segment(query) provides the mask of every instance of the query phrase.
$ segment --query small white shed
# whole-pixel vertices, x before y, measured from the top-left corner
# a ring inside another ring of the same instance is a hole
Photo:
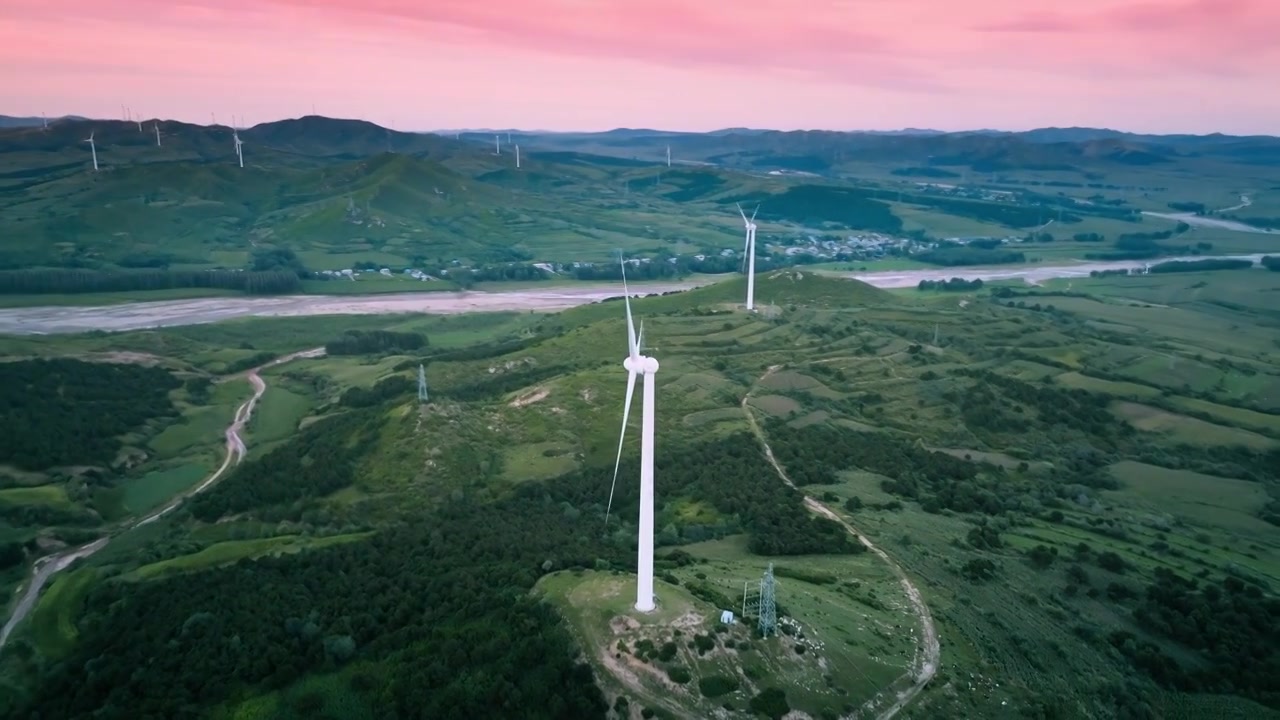
[[[732,625],[735,621],[734,613],[729,610],[723,610],[720,617],[720,622],[727,625]]]

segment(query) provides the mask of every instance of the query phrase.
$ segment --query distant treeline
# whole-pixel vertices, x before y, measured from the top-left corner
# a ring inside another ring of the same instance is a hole
[[[1205,259],[1193,261],[1175,261],[1162,263],[1154,265],[1149,268],[1149,273],[1169,273],[1198,272],[1220,270],[1247,269],[1254,266],[1251,260],[1225,259]]]
[[[1266,229],[1271,229],[1280,228],[1280,217],[1242,217],[1231,215],[1222,216],[1224,217],[1251,226]]]
[[[349,330],[341,336],[325,345],[326,355],[353,355],[419,350],[429,343],[425,336],[417,333],[407,333],[379,330],[369,331]]]
[[[1173,230],[1149,232],[1127,233],[1119,235],[1115,243],[1115,252],[1086,253],[1085,259],[1107,261],[1138,260],[1150,259],[1173,253],[1195,254],[1213,249],[1211,244],[1203,242],[1192,245],[1178,246],[1162,245],[1158,241],[1167,240],[1187,232],[1191,228],[1188,224],[1179,222]]]
[[[1280,272],[1280,256],[1266,256],[1261,259],[1262,266],[1271,271]]]
[[[1090,277],[1095,278],[1102,278],[1116,276],[1126,276],[1131,274],[1131,270],[1127,268],[1121,268],[1123,269],[1095,270],[1090,272]]]
[[[1168,207],[1175,210],[1194,213],[1198,215],[1203,215],[1207,213],[1208,209],[1203,203],[1197,202],[1168,202]]]
[[[250,294],[279,294],[295,292],[301,287],[298,275],[291,271],[175,270],[147,269],[118,271],[77,269],[28,269],[0,271],[0,294],[67,294],[157,290],[183,288],[215,288],[240,291]]]
[[[912,256],[916,260],[936,265],[949,266],[1007,264],[1021,263],[1026,261],[1025,254],[1019,251],[976,248],[960,246],[945,246]]]
[[[955,277],[945,281],[939,281],[921,280],[916,289],[923,291],[972,291],[981,289],[984,284],[983,279],[976,279],[971,281]]]

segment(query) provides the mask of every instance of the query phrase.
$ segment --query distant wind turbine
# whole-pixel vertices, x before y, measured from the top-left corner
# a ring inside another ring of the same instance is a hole
[[[158,126],[158,120],[153,125],[155,134],[156,144],[157,147],[161,147],[161,139],[160,132]]]
[[[501,155],[500,148],[500,136],[495,133],[495,155]]]
[[[744,248],[747,265],[747,285],[746,308],[750,312],[754,307],[755,246],[756,226],[754,222],[759,207],[758,204],[750,219],[748,219],[739,202],[737,206],[743,219],[746,230],[746,236]]]
[[[99,170],[96,154],[96,146],[94,142],[94,137],[97,131],[91,131],[89,138],[85,140],[90,144],[93,163],[93,167],[95,172]]]
[[[520,149],[518,144],[514,145],[515,153],[516,168],[520,170],[521,164],[520,153]]]
[[[43,130],[46,131],[48,130],[48,123],[47,116],[42,111]]]
[[[666,164],[669,169],[671,166],[671,150],[669,145],[667,145],[666,150]]]
[[[238,136],[238,132],[234,125],[234,120],[233,123],[233,138],[235,147],[235,151],[237,156],[240,168],[244,168],[242,149],[242,142]]]

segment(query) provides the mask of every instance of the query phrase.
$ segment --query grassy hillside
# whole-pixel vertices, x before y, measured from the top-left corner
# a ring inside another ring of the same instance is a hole
[[[1280,548],[1277,538],[1280,358],[1268,297],[1280,291],[1280,274],[1257,270],[1080,279],[1033,288],[895,294],[793,268],[759,277],[760,312],[741,311],[741,281],[632,302],[657,359],[657,531],[660,611],[655,620],[631,616],[639,450],[630,436],[606,527],[625,378],[622,304],[609,301],[550,316],[267,319],[138,333],[5,341],[9,354],[151,353],[196,372],[223,373],[240,357],[314,347],[353,329],[424,333],[427,347],[296,361],[272,370],[245,464],[184,510],[121,536],[58,584],[0,663],[0,674],[19,697],[63,715],[157,713],[194,703],[216,716],[386,715],[412,708],[522,717],[512,698],[559,694],[565,717],[702,716],[718,706],[735,718],[785,705],[814,717],[880,712],[919,675],[926,627],[896,572],[918,588],[942,642],[939,671],[901,717],[1274,717]],[[773,561],[785,634],[759,639],[747,624],[719,627],[720,609],[740,611],[743,585],[756,580]],[[150,440],[159,449],[220,436],[221,425],[177,397],[186,435]],[[74,482],[64,495],[14,493],[12,507],[81,503]],[[861,552],[850,531],[805,509],[823,508],[885,553]],[[192,671],[227,681],[179,692]],[[432,401],[416,402],[416,372],[424,365]],[[790,489],[766,459],[761,441],[797,489]],[[144,678],[133,671],[144,657],[160,658]],[[42,664],[45,655],[66,657],[66,671]],[[548,668],[534,679],[514,667]]]
[[[311,270],[336,270],[361,265],[438,271],[452,267],[607,261],[618,250],[653,258],[676,256],[693,272],[723,272],[736,267],[735,256],[720,263],[721,251],[740,252],[741,226],[734,203],[760,204],[759,253],[777,266],[816,255],[825,260],[873,260],[881,255],[923,252],[937,239],[973,236],[1031,238],[1003,261],[1056,260],[1135,251],[1134,235],[1153,235],[1140,250],[1153,255],[1187,252],[1274,252],[1275,237],[1201,225],[1177,229],[1174,221],[1141,214],[1201,207],[1221,218],[1268,218],[1280,176],[1255,160],[1274,152],[1275,139],[1154,138],[1101,135],[775,133],[730,131],[701,135],[636,131],[580,135],[514,135],[523,156],[519,170],[505,136],[497,155],[488,136],[447,137],[391,131],[366,122],[309,116],[242,129],[246,167],[237,167],[231,128],[152,120],[135,123],[66,119],[41,127],[0,127],[0,230],[9,240],[0,251],[0,268],[56,267],[107,270],[145,266],[187,269],[246,267],[255,248],[288,248]],[[87,137],[94,134],[101,172],[93,173]],[[849,236],[873,236],[871,244],[849,242]],[[678,163],[664,165],[668,143]]]

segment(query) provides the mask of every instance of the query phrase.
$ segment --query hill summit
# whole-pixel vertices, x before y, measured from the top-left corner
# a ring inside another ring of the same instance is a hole
[[[810,307],[835,308],[892,304],[898,301],[892,294],[861,281],[819,274],[803,268],[788,268],[757,274],[755,285],[755,300],[758,305],[798,305]],[[683,295],[687,302],[744,302],[747,282],[745,275],[693,290]]]

